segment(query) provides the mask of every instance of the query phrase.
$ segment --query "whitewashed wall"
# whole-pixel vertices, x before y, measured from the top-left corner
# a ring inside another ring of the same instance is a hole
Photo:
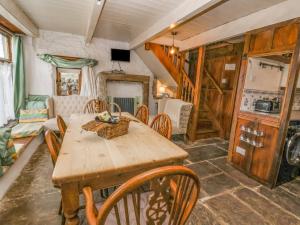
[[[248,64],[247,73],[245,83],[245,89],[252,89],[266,91],[277,91],[279,90],[281,86],[286,86],[286,77],[288,76],[289,66],[286,64],[281,63],[271,60],[264,59],[260,58],[250,58],[250,62]],[[270,67],[262,68],[260,65],[261,62],[284,67],[283,71],[278,70],[280,69],[275,68],[271,69]]]
[[[128,49],[129,47],[128,43],[115,41],[104,39],[94,38],[91,44],[85,45],[83,36],[73,35],[68,33],[64,33],[41,30],[39,38],[24,38],[25,65],[27,88],[27,93],[32,94],[42,94],[53,95],[52,67],[38,58],[37,54],[47,53],[52,54],[88,58],[92,58],[98,60],[98,64],[94,69],[95,74],[100,73],[98,72],[112,70],[112,65],[113,65],[110,59],[110,52],[111,48],[115,48]],[[150,76],[150,84],[152,86],[153,77],[152,73],[139,57],[133,49],[131,52],[131,59],[130,63],[120,62],[122,69],[129,74],[146,75]],[[149,105],[151,113],[154,113],[154,101],[152,95],[152,87],[150,86],[149,101]],[[113,69],[118,69],[117,63],[115,63]]]

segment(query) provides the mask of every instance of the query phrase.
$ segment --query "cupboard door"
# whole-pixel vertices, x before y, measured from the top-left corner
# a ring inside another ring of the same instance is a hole
[[[262,137],[257,137],[256,142],[259,143],[263,143],[263,147],[257,148],[254,149],[251,162],[251,167],[250,174],[260,179],[265,182],[266,182],[270,181],[270,177],[272,165],[274,161],[275,153],[275,146],[277,141],[278,135],[278,128],[262,124],[259,124],[258,129],[259,130],[264,132],[264,136]]]
[[[284,48],[287,49],[293,49],[296,43],[298,32],[298,24],[289,24],[291,25],[276,28],[274,32],[273,43],[273,44],[272,48],[280,50]]]
[[[242,127],[249,128],[253,130],[257,130],[257,123],[255,122],[239,118],[237,123],[235,140],[234,143],[234,148],[232,152],[232,163],[238,167],[246,172],[248,172],[249,171],[251,166],[252,154],[254,150],[254,146],[253,146],[249,144],[244,141],[240,140],[241,136],[245,136],[251,140],[254,138],[250,135],[244,134],[246,133],[241,130]]]
[[[258,53],[270,51],[272,43],[272,39],[273,31],[271,30],[265,30],[267,31],[260,32],[256,34],[252,34],[249,48],[249,52],[252,53]]]

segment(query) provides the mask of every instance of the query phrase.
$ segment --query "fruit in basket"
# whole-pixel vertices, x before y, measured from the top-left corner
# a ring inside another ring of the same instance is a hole
[[[107,111],[105,111],[101,113],[97,116],[96,116],[95,120],[99,122],[114,123],[118,123],[119,121],[119,117],[117,116],[113,116]]]
[[[102,121],[108,122],[111,121],[111,116],[109,112],[107,111],[105,111],[101,113],[98,115],[98,118]]]

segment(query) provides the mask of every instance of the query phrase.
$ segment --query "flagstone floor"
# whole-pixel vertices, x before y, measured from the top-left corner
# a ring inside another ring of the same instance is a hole
[[[226,159],[228,143],[220,139],[215,138],[198,141],[190,145],[186,145],[179,139],[175,139],[174,142],[186,149],[190,156],[186,161],[186,165],[195,171],[199,176],[201,183],[201,194],[194,210],[189,220],[188,224],[193,225],[215,225],[219,224],[242,225],[259,225],[268,224],[289,225],[300,224],[300,178],[276,188],[272,190],[261,185],[243,174],[226,163]],[[10,189],[6,195],[0,202],[0,225],[61,225],[61,217],[57,214],[60,200],[60,195],[59,190],[55,189],[51,183],[52,163],[45,144],[43,144],[33,156],[19,177]],[[84,217],[84,210],[80,210],[80,214],[81,224],[86,224]],[[101,200],[98,195],[98,200]]]

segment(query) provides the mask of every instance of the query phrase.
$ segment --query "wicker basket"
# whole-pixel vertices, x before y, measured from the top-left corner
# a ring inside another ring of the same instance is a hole
[[[96,132],[98,136],[108,139],[114,138],[115,137],[124,135],[128,133],[129,124],[131,120],[130,118],[124,117],[121,116],[118,123],[117,124],[113,124],[95,121],[96,120],[91,121],[86,124],[82,126],[82,129],[89,131]]]

